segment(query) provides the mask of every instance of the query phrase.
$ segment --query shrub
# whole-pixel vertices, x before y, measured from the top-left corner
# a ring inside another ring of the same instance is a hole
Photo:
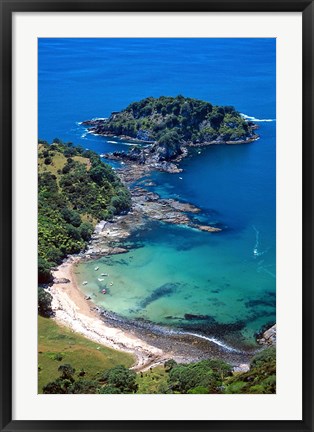
[[[103,379],[108,386],[118,389],[122,393],[133,393],[137,390],[138,386],[136,382],[136,373],[126,368],[125,366],[120,365],[106,371],[103,375]]]
[[[42,316],[47,317],[51,316],[53,312],[51,306],[52,298],[51,294],[44,289],[40,287],[38,287],[38,313]]]

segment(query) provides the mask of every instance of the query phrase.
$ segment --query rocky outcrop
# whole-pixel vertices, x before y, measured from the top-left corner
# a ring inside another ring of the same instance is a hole
[[[163,199],[156,193],[147,190],[141,187],[136,187],[131,189],[132,201],[132,209],[128,214],[114,217],[112,221],[103,221],[96,225],[94,233],[86,251],[82,254],[82,258],[89,259],[106,255],[122,254],[128,252],[128,249],[118,244],[121,240],[125,240],[132,233],[134,229],[144,229],[148,220],[158,221],[173,224],[187,226],[195,229],[212,233],[221,231],[220,228],[198,223],[195,217],[201,210],[197,207],[191,204],[172,199]]]
[[[70,283],[70,280],[66,278],[54,278],[53,281],[54,284],[61,284]]]
[[[257,342],[262,345],[269,346],[275,346],[276,344],[276,324],[274,324],[274,325],[262,333],[257,337]]]

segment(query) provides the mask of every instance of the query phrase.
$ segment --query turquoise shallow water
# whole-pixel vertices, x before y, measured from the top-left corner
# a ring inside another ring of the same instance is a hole
[[[220,233],[212,234],[161,224],[150,224],[145,231],[136,232],[127,242],[135,247],[127,253],[83,264],[78,269],[78,280],[85,293],[91,295],[95,303],[126,318],[134,318],[169,327],[215,337],[232,345],[255,344],[254,335],[262,326],[275,320],[276,278],[276,114],[276,39],[39,39],[39,137],[51,141],[55,136],[101,153],[129,148],[129,143],[88,134],[78,123],[94,117],[108,117],[112,111],[123,109],[130,103],[143,97],[180,94],[209,101],[215,104],[233,105],[241,112],[263,121],[258,121],[260,140],[248,145],[223,146],[195,149],[181,163],[183,170],[181,174],[151,173],[155,185],[149,188],[164,197],[172,197],[189,202],[201,208],[202,212],[198,217],[205,223],[216,224],[224,230]],[[100,292],[107,282],[108,294],[103,296]],[[101,277],[99,273],[109,273],[110,277]],[[81,285],[84,280],[89,281],[86,286]]]
[[[152,172],[150,178],[155,184],[149,188],[164,197],[170,197],[193,203],[201,208],[201,213],[196,216],[200,221],[221,227],[221,233],[206,233],[187,228],[158,223],[149,223],[146,230],[133,233],[127,244],[132,249],[127,253],[82,264],[79,269],[78,279],[84,292],[91,296],[96,304],[127,319],[140,319],[147,323],[160,324],[173,330],[191,332],[214,338],[232,347],[243,348],[255,345],[255,335],[264,325],[274,323],[276,318],[276,290],[275,171],[275,122],[261,122],[259,132],[261,138],[252,144],[232,146],[214,146],[206,148],[191,149],[189,156],[181,162],[182,174],[172,174]],[[104,286],[108,291],[106,295],[100,294]],[[109,277],[101,277],[99,273],[108,273]],[[87,286],[82,285],[83,280],[88,280]],[[94,270],[99,265],[99,271]]]
[[[81,287],[87,295],[91,295],[93,302],[126,318],[139,318],[153,323],[196,332],[219,339],[232,345],[254,344],[254,334],[267,322],[273,322],[275,318],[274,268],[266,262],[267,252],[259,256],[255,256],[256,232],[253,227],[249,227],[240,234],[231,231],[224,234],[201,233],[191,229],[163,224],[152,224],[145,230],[133,235],[128,241],[128,246],[133,244],[135,248],[124,254],[106,257],[79,265],[77,277]],[[242,241],[251,242],[251,248],[244,254],[239,253],[239,236]],[[106,296],[100,292],[104,287],[107,291]],[[84,280],[88,281],[88,285],[81,284]],[[102,272],[109,276],[101,276]]]

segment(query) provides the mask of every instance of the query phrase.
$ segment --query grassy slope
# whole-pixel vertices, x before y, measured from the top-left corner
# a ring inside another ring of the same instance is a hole
[[[168,388],[167,379],[168,375],[165,370],[164,366],[157,366],[152,369],[137,375],[137,379],[138,389],[137,393],[142,394],[160,394],[161,390],[165,390]]]
[[[42,393],[42,387],[48,383],[54,380],[59,376],[58,367],[62,364],[70,364],[75,368],[76,372],[75,377],[83,368],[86,373],[85,379],[94,379],[96,371],[101,372],[120,364],[130,367],[134,362],[134,358],[129,354],[118,351],[98,345],[62,326],[60,326],[54,321],[48,318],[38,317],[38,362],[39,366],[38,381],[38,392]],[[61,354],[62,360],[59,361],[55,359],[56,354]]]
[[[45,149],[45,148],[42,144],[38,144],[38,169],[39,173],[46,171],[51,173],[55,175],[59,182],[60,176],[57,171],[62,169],[66,165],[67,159],[62,153],[58,152],[54,152],[52,159],[52,163],[46,166],[44,162],[44,157],[40,157]],[[90,168],[90,163],[89,159],[81,156],[73,156],[71,159],[87,166],[87,172]]]

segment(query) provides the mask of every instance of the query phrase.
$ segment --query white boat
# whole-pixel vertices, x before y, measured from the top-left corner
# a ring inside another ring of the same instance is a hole
[[[104,281],[104,279],[100,278],[98,278],[99,283],[100,282]]]
[[[105,273],[101,273],[101,276],[109,276],[109,274]]]
[[[94,271],[95,270],[96,272],[99,268],[100,267],[95,267]]]
[[[82,283],[83,285],[87,285],[88,282],[87,281],[83,281]]]

